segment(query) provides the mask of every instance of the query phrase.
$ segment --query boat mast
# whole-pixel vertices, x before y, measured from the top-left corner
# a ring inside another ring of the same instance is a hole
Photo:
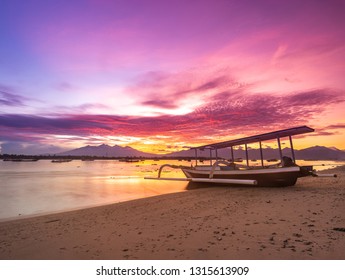
[[[197,149],[193,149],[195,150],[195,155],[196,167],[198,164],[198,158],[197,153]]]

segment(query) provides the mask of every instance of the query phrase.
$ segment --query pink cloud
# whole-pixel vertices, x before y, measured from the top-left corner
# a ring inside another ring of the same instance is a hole
[[[208,104],[199,108],[193,112],[185,115],[177,116],[169,115],[153,117],[140,117],[101,115],[67,115],[61,116],[57,115],[53,118],[42,117],[29,115],[0,115],[2,131],[7,131],[3,136],[15,134],[19,129],[22,135],[37,135],[43,137],[50,134],[89,137],[94,135],[105,136],[149,137],[155,135],[172,136],[175,141],[199,142],[205,135],[213,135],[219,137],[225,137],[240,132],[250,134],[284,127],[305,124],[312,124],[317,121],[315,116],[325,111],[336,102],[344,102],[342,93],[337,93],[326,90],[320,90],[314,93],[296,93],[293,98],[266,94],[261,94],[249,97],[245,94],[238,94],[235,98],[230,94],[217,101],[210,100]],[[311,94],[317,96],[310,105],[306,102],[296,105],[297,101]]]
[[[19,69],[27,67],[30,75],[14,76],[12,80],[25,80],[31,87],[27,96],[35,95],[46,101],[49,109],[31,108],[28,115],[1,114],[1,136],[15,135],[18,129],[25,135],[44,137],[52,133],[82,137],[121,135],[144,137],[161,134],[197,141],[205,135],[216,135],[220,137],[236,131],[248,132],[270,127],[274,129],[283,124],[289,125],[310,123],[325,127],[331,122],[336,123],[344,117],[343,104],[345,60],[344,4],[340,1],[258,1],[191,1],[169,1],[86,1],[81,8],[79,1],[62,2],[55,5],[45,3],[16,5],[6,5],[6,18],[11,36],[19,41],[10,58],[17,58],[19,49],[27,59],[18,60]],[[10,107],[23,106],[27,100],[15,91],[9,91],[0,87],[0,105]],[[52,93],[52,81],[69,81],[56,84]],[[56,90],[65,94],[63,99],[56,95]],[[115,111],[114,115],[100,115],[106,113]],[[41,85],[48,84],[49,88]]]
[[[149,73],[142,81],[131,87],[126,91],[132,95],[137,96],[142,105],[144,105],[161,108],[178,108],[182,103],[187,101],[191,98],[197,96],[199,100],[203,100],[205,96],[209,96],[212,92],[221,90],[222,88],[227,87],[230,82],[230,78],[225,76],[217,77],[205,77],[205,79],[196,75],[192,77],[190,73],[180,73],[168,75],[169,74],[157,73],[153,74]],[[204,80],[208,78],[210,80]]]

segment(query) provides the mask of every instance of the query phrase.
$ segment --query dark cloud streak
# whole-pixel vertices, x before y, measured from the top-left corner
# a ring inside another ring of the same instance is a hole
[[[332,104],[345,101],[345,99],[341,93],[336,91],[325,89],[317,89],[319,90],[315,90],[297,93],[289,96],[286,98],[286,102],[291,106],[321,106],[324,104]]]
[[[23,106],[24,106],[24,102],[23,101],[27,99],[19,95],[10,93],[2,90],[0,90],[0,106],[18,107]]]
[[[157,72],[148,72],[134,85],[127,89],[130,95],[131,94],[135,93],[136,96],[141,96],[141,104],[146,106],[148,105],[156,108],[167,109],[177,109],[180,103],[190,96],[204,94],[209,90],[215,90],[217,91],[223,88],[229,89],[237,88],[241,86],[239,83],[235,83],[231,78],[220,74],[218,77],[205,81],[204,80],[197,82],[186,74],[186,78],[183,73],[175,74],[170,74]],[[192,84],[191,80],[193,80],[195,84]]]
[[[178,140],[190,139],[195,140],[206,135],[219,136],[226,136],[240,132],[244,133],[263,132],[268,130],[313,123],[314,116],[318,115],[335,103],[344,102],[342,93],[326,90],[317,90],[319,91],[297,93],[286,97],[268,94],[244,95],[238,94],[235,99],[231,94],[222,93],[223,100],[218,99],[212,100],[206,105],[199,108],[193,112],[185,115],[168,115],[149,117],[142,117],[107,115],[93,115],[89,114],[71,115],[57,115],[50,117],[12,114],[0,115],[0,141],[5,135],[14,134],[20,131],[21,135],[26,134],[31,135],[67,135],[85,137],[90,137],[94,135],[105,136],[122,136],[145,137],[156,135],[165,135],[172,136]],[[333,128],[343,129],[345,125],[341,124]]]

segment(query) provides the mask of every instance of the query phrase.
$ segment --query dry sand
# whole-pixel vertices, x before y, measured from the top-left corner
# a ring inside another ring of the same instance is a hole
[[[339,178],[301,178],[294,187],[278,188],[238,187],[211,187],[194,189],[186,192],[159,196],[111,205],[63,213],[11,221],[0,223],[0,259],[340,259],[345,260],[345,219],[345,166],[336,170]]]

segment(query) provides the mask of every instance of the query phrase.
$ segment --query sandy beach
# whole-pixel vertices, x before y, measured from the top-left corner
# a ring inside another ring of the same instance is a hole
[[[338,178],[301,178],[294,187],[279,188],[210,186],[190,189],[186,192],[164,195],[104,206],[31,218],[26,218],[0,223],[0,259],[178,259],[338,259],[345,260],[345,167],[340,167],[335,170],[324,172],[337,174]]]

